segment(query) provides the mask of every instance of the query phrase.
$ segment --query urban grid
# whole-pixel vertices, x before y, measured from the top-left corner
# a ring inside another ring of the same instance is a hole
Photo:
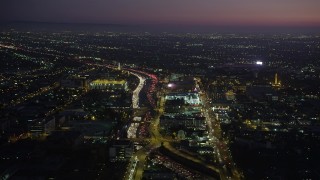
[[[253,0],[220,2],[216,0],[198,2],[177,0],[164,2],[140,0],[134,2],[126,1],[95,1],[77,0],[43,2],[32,0],[0,2],[0,74],[0,180],[186,180],[320,180],[320,12],[320,4],[316,1],[302,1],[272,0],[259,4]]]

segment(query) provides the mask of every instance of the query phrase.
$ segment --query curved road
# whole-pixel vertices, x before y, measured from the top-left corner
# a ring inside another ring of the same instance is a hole
[[[129,166],[127,177],[126,179],[130,179],[141,180],[143,176],[143,172],[145,168],[146,158],[150,152],[154,149],[159,148],[163,141],[165,147],[171,151],[171,152],[181,156],[181,152],[173,148],[170,144],[170,140],[164,139],[161,135],[158,130],[160,117],[163,112],[164,104],[164,99],[161,95],[160,99],[160,105],[157,110],[157,114],[151,122],[149,129],[151,136],[149,144],[136,152],[133,156],[131,160],[133,166]],[[139,109],[139,96],[141,91],[146,83],[147,78],[152,80],[152,82],[148,89],[147,98],[151,106],[155,109],[157,108],[153,94],[155,91],[156,84],[159,82],[156,76],[136,69],[123,68],[122,70],[126,71],[131,74],[139,78],[139,84],[133,93],[132,100],[132,107],[135,109]],[[206,120],[210,130],[210,136],[214,139],[219,139],[217,135],[217,130],[213,127],[212,122],[218,122],[211,119],[214,119],[209,111],[208,103],[204,94],[201,98],[202,99],[205,111]],[[222,179],[229,179],[225,169],[221,171],[220,169],[210,165],[208,165],[200,160],[190,156],[184,153],[185,158],[199,164],[204,165],[213,170],[219,173]],[[224,158],[221,158],[221,153],[224,157],[226,153],[221,152],[225,152],[218,146],[220,145],[216,141],[211,143],[216,144],[216,150],[218,154],[218,162],[223,162]],[[233,174],[233,178],[240,179],[238,172],[232,166]],[[92,65],[102,66],[113,69],[117,67],[111,65],[89,64]]]
[[[133,91],[132,102],[132,107],[135,109],[139,108],[139,95],[143,87],[146,80],[146,78],[145,78],[140,75],[139,74],[128,71],[131,74],[137,77],[138,79],[139,77],[139,84],[135,90]]]

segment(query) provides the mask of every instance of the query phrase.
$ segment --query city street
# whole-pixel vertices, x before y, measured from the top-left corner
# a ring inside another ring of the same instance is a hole
[[[200,97],[203,105],[204,115],[205,116],[211,143],[214,147],[216,156],[216,162],[222,166],[222,168],[220,172],[222,179],[241,179],[241,177],[232,160],[231,154],[226,141],[222,138],[221,133],[220,123],[219,121],[214,114],[212,109],[208,101],[208,98],[206,92],[207,91],[201,90],[205,93],[202,93]],[[197,83],[199,83],[199,87],[203,87],[201,85],[201,81],[198,79]]]

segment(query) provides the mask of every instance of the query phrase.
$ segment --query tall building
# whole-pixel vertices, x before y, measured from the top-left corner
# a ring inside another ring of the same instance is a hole
[[[279,74],[275,73],[274,81],[272,85],[275,87],[280,87],[281,86],[281,82],[282,81],[278,80],[278,75]]]

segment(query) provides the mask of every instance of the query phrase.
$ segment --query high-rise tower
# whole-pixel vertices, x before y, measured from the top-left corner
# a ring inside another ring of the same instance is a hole
[[[278,78],[278,74],[276,73],[275,73],[274,82],[271,84],[275,87],[280,87],[281,86],[281,82]]]

